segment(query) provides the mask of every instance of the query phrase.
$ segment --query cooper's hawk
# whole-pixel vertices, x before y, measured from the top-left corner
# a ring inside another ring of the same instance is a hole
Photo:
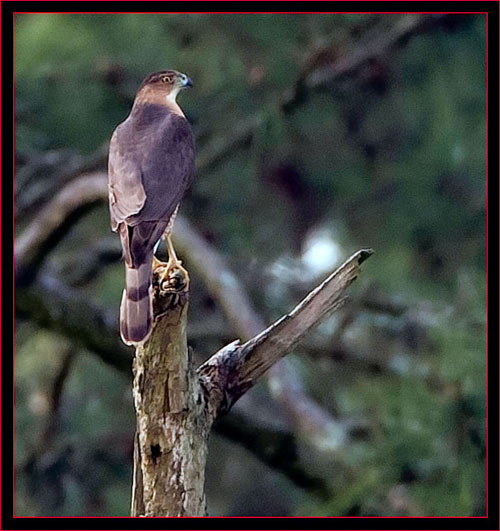
[[[126,267],[125,287],[120,308],[120,330],[123,341],[129,345],[143,342],[150,336],[152,317],[152,271],[155,247],[165,232],[169,254],[167,269],[174,268],[182,269],[173,249],[170,237],[173,221],[180,201],[191,182],[194,171],[194,140],[191,128],[175,98],[181,89],[192,85],[191,80],[184,74],[171,70],[166,70],[150,74],[138,89],[132,109],[127,119],[115,129],[110,143],[108,173],[109,177],[109,198],[112,230],[119,233]]]

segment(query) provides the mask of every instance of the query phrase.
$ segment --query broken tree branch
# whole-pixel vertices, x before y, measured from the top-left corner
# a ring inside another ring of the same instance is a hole
[[[28,264],[28,268],[34,264],[40,265],[47,253],[62,239],[69,225],[68,218],[80,215],[85,211],[85,200],[77,201],[73,195],[64,190],[50,203],[52,207],[62,205],[62,215],[56,215],[48,209],[43,211],[42,224],[38,219],[27,234],[25,242],[29,241],[29,246],[21,240],[18,265]],[[66,332],[70,328],[70,334],[78,337],[83,344],[104,354],[103,359],[123,367],[129,364],[129,357],[120,355],[124,348],[116,349],[111,345],[107,348],[109,342],[116,343],[110,338],[116,338],[119,334],[102,334],[88,333],[86,320],[82,320],[81,311],[73,320],[68,309],[74,306],[75,298],[55,281],[45,275],[41,280],[45,281],[44,291],[49,290],[57,294],[64,304],[63,319],[57,319],[50,307],[37,306],[36,312],[39,321],[49,327],[55,323],[58,328],[63,321]],[[302,418],[301,425],[310,429],[312,433],[320,427],[329,426],[332,422],[328,415],[303,394],[300,384],[294,379],[292,374],[281,376],[280,392],[288,409],[299,413]],[[227,312],[236,305],[241,305],[234,324],[250,336],[251,328],[263,328],[261,320],[251,308],[244,291],[240,289],[238,297],[229,297],[232,303],[225,308]],[[81,177],[77,182],[71,183],[71,190],[81,191],[91,204],[95,204],[97,197],[105,198],[107,189],[105,173]],[[230,290],[239,285],[234,275],[220,275],[224,282],[220,283],[221,295],[225,295]],[[34,293],[32,288],[21,289],[20,300],[24,299],[25,307],[34,307],[30,300]],[[90,328],[108,328],[105,317],[101,314],[96,323],[90,323]],[[294,401],[289,401],[286,389],[293,389]],[[133,505],[139,508],[144,503],[144,495],[134,498],[143,501]],[[207,264],[207,247],[200,262]],[[222,267],[213,269],[220,274],[226,270]],[[137,481],[145,473],[141,468],[140,474],[136,474]],[[95,308],[91,308],[90,315],[97,315]],[[196,506],[200,508],[204,505],[199,499]],[[219,257],[217,265],[223,265],[223,261]],[[304,428],[299,435],[303,435],[308,432]],[[205,450],[200,448],[201,455],[205,455]],[[30,253],[22,254],[29,247]],[[217,253],[211,253],[213,257],[217,258]],[[158,509],[151,509],[154,513]],[[65,204],[66,199],[70,205]]]
[[[40,326],[57,332],[87,349],[98,356],[102,361],[118,370],[122,374],[129,375],[132,364],[132,352],[120,341],[117,316],[108,313],[90,301],[79,291],[43,273],[28,287],[16,288],[16,314],[33,322]],[[221,418],[214,428],[215,432],[237,443],[250,452],[267,465],[278,470],[299,487],[309,490],[314,495],[323,493],[321,478],[310,477],[306,470],[299,461],[279,460],[277,454],[281,444],[279,440],[287,441],[296,438],[292,432],[277,432],[276,452],[271,452],[269,445],[263,446],[257,445],[246,433],[252,433],[255,437],[264,439],[270,436],[271,431],[257,426],[249,415],[245,415],[245,427],[238,427],[238,421],[232,418],[234,414]],[[311,487],[318,484],[318,489]]]
[[[207,387],[212,389],[211,394],[214,398],[211,402],[215,415],[229,410],[239,397],[254,385],[261,376],[293,348],[306,333],[328,315],[340,307],[347,300],[343,295],[347,287],[352,283],[359,273],[361,263],[372,254],[373,250],[361,250],[356,253],[334,272],[289,313],[252,339],[241,345],[236,341],[225,347],[213,356],[198,369],[198,374]]]
[[[218,301],[234,331],[242,340],[246,341],[262,332],[266,327],[263,320],[253,307],[243,287],[224,259],[190,224],[186,219],[179,216],[176,221],[174,239],[176,247],[189,265],[202,279],[209,293]],[[280,363],[272,365],[266,377],[267,386],[272,396],[287,413],[293,424],[293,430],[317,449],[338,449],[340,442],[345,440],[344,428],[341,423],[307,395],[301,382],[291,367],[284,360]]]

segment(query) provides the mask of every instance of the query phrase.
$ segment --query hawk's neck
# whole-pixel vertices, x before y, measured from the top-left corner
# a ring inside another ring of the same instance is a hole
[[[176,101],[178,90],[167,95],[163,91],[153,90],[146,90],[142,89],[137,95],[134,102],[134,108],[149,105],[156,105],[161,106],[170,111],[183,117],[185,116],[182,110]]]

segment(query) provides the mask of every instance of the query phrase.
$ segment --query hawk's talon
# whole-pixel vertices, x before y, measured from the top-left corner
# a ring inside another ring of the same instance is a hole
[[[157,284],[161,295],[164,295],[170,293],[175,293],[188,291],[189,283],[189,276],[186,270],[176,263],[174,264],[168,264],[165,266],[158,267],[154,272],[158,279]]]
[[[189,275],[187,271],[180,265],[180,261],[167,268],[167,277],[166,281],[168,288],[166,289],[178,292],[183,291],[188,291],[189,285]]]

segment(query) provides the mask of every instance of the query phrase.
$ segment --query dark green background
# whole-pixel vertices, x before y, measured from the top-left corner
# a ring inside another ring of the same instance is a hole
[[[340,262],[362,246],[376,249],[351,293],[355,301],[365,295],[403,307],[400,313],[361,307],[339,341],[334,335],[339,319],[332,319],[305,340],[304,346],[289,358],[310,394],[340,422],[364,426],[352,442],[332,457],[332,466],[317,472],[313,456],[309,468],[329,482],[329,500],[320,499],[260,462],[239,445],[213,435],[207,472],[208,508],[212,515],[477,515],[485,514],[485,151],[486,44],[484,15],[462,15],[431,21],[425,29],[323,89],[306,92],[291,112],[279,108],[279,100],[309,74],[387,34],[405,15],[336,14],[269,15],[184,14],[60,15],[16,15],[15,33],[16,201],[41,197],[15,220],[19,235],[47,199],[66,181],[72,165],[96,158],[98,169],[106,168],[101,151],[116,126],[128,114],[136,88],[150,71],[172,67],[191,75],[195,87],[178,98],[196,134],[200,158],[258,113],[264,117],[252,141],[198,175],[180,210],[223,255],[245,285],[257,309],[268,322],[283,314]],[[127,515],[131,486],[131,437],[135,426],[130,381],[72,340],[19,317],[16,322],[16,515]],[[107,208],[103,205],[81,219],[44,265],[44,270],[69,282],[97,243],[117,247],[116,237],[110,233]],[[208,332],[191,340],[200,361],[235,336],[221,311],[194,274],[191,323],[207,323]],[[123,266],[115,261],[77,288],[101,306],[117,311],[123,285]],[[45,424],[54,378],[66,353],[75,355],[61,396],[60,415],[49,447],[34,465],[30,460]],[[264,385],[252,390],[260,405],[246,408],[260,423],[287,428],[287,419],[274,410]]]

